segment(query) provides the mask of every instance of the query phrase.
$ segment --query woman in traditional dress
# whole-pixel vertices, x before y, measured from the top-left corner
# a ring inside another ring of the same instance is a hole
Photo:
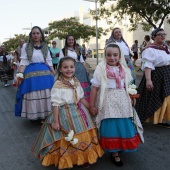
[[[28,43],[23,45],[21,52],[21,60],[20,64],[19,73],[17,73],[19,87],[17,92],[16,99],[15,111],[15,115],[18,116],[32,120],[43,119],[51,112],[50,92],[52,87],[54,83],[54,78],[55,72],[52,65],[52,58],[51,58],[49,50],[42,31],[40,27],[36,26],[34,26],[31,31],[29,35],[29,41]]]
[[[120,46],[121,49],[123,53],[128,67],[130,68],[131,72],[134,82],[135,82],[136,78],[136,75],[134,67],[132,62],[130,58],[131,53],[130,49],[128,45],[125,41],[122,35],[120,28],[116,28],[118,27],[114,28],[112,32],[110,37],[106,43],[106,45],[112,42],[113,43],[115,43]]]
[[[151,36],[154,41],[154,43],[150,44],[142,53],[142,69],[144,70],[144,74],[139,86],[138,91],[139,94],[140,92],[140,97],[141,98],[137,99],[136,107],[135,107],[141,121],[141,122],[145,122],[148,118],[153,118],[153,123],[170,129],[170,125],[165,121],[170,121],[170,52],[168,48],[164,43],[166,35],[165,31],[163,29],[159,28],[154,30],[151,34]]]
[[[12,67],[11,63],[11,59],[7,52],[6,53],[5,46],[1,46],[0,59],[0,80],[5,83],[4,84],[5,87],[9,86],[8,81],[13,79],[13,69],[10,67]]]
[[[88,74],[86,70],[84,61],[83,57],[81,53],[76,46],[76,41],[73,35],[68,35],[65,40],[65,44],[64,48],[60,51],[60,55],[59,59],[60,59],[66,56],[72,57],[76,62],[76,68],[75,75],[78,80],[79,80],[82,87],[84,91],[85,98],[88,102],[89,101],[90,91],[90,82]]]

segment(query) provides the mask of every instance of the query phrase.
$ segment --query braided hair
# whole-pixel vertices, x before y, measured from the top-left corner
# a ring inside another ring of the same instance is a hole
[[[28,42],[26,46],[26,51],[28,59],[30,62],[32,59],[33,51],[34,47],[34,43],[32,39],[32,33],[33,29],[38,29],[40,31],[41,35],[41,47],[42,45],[41,51],[43,55],[44,59],[45,62],[47,57],[48,51],[48,46],[45,40],[45,38],[43,32],[41,28],[37,26],[34,26],[31,30],[31,32],[29,34],[29,38]]]

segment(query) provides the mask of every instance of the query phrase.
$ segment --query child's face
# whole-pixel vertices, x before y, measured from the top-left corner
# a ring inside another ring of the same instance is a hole
[[[67,61],[63,61],[61,68],[59,70],[63,75],[64,77],[69,79],[72,78],[75,72],[75,63],[74,62],[70,60],[65,60]]]
[[[120,60],[120,56],[119,49],[115,47],[114,48],[112,47],[108,47],[106,50],[106,54],[105,58],[106,56],[106,61],[108,65],[113,66],[117,66]]]

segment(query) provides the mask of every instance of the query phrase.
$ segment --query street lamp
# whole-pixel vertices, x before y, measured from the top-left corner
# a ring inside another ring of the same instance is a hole
[[[95,12],[96,16],[96,51],[97,65],[98,63],[98,22],[97,18],[98,14],[97,9],[97,2],[102,0],[85,0],[83,1],[95,2],[95,8],[96,14]],[[115,0],[107,0],[110,1],[117,1]]]
[[[95,6],[96,16],[96,51],[97,65],[98,63],[98,27],[97,14],[98,16],[97,9],[97,1],[99,0],[85,0],[83,1],[95,2]]]

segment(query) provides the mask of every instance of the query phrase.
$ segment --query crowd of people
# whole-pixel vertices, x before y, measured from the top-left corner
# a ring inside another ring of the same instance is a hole
[[[42,126],[37,138],[31,150],[34,155],[42,161],[42,165],[47,166],[54,165],[60,169],[73,168],[74,165],[82,166],[87,169],[90,164],[94,164],[105,152],[110,152],[111,160],[118,167],[123,166],[123,161],[120,157],[120,153],[127,152],[133,152],[137,150],[140,144],[144,143],[142,123],[143,124],[147,121],[153,121],[153,123],[163,127],[170,128],[170,116],[169,112],[170,104],[170,51],[166,42],[166,32],[161,28],[155,29],[150,36],[146,35],[143,42],[139,48],[137,39],[130,48],[122,36],[120,28],[114,28],[109,39],[106,42],[103,59],[97,66],[92,77],[91,81],[85,64],[85,61],[89,54],[88,50],[83,43],[82,47],[76,43],[74,35],[70,34],[66,36],[64,48],[60,50],[57,46],[57,42],[53,39],[51,48],[49,48],[44,36],[42,29],[35,25],[30,31],[28,43],[21,39],[18,47],[13,53],[13,59],[6,51],[4,46],[1,46],[0,57],[0,80],[3,82],[5,87],[9,86],[8,81],[13,79],[13,83],[17,88],[15,111],[15,116],[26,118],[32,121],[41,120]],[[138,88],[138,95],[136,95],[135,84],[136,76],[134,67],[139,55],[138,47],[142,59],[141,68],[144,73]]]

